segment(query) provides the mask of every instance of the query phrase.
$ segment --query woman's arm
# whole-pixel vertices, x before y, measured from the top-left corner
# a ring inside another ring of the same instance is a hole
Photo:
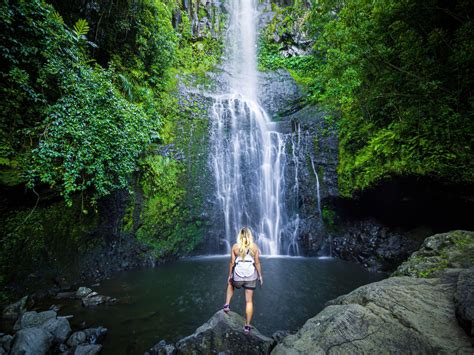
[[[254,261],[255,259],[255,266],[257,270],[259,277],[261,285],[263,285],[263,276],[261,268],[260,260],[259,259],[259,255],[260,251],[259,251],[258,247],[256,247]]]
[[[230,280],[232,276],[232,272],[235,262],[235,252],[234,254],[235,245],[234,245],[231,250],[231,258],[229,266],[228,282],[230,282]]]

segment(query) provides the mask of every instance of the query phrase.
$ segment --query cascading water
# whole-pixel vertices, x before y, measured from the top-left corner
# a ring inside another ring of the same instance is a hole
[[[315,176],[316,182],[317,203],[318,214],[320,219],[322,219],[321,203],[320,190],[320,186],[318,174],[316,170],[313,157],[311,155],[311,164],[313,172]]]
[[[257,102],[256,37],[257,14],[255,0],[232,0],[230,4],[230,22],[227,37],[226,68],[231,77],[228,93],[215,97],[211,116],[211,166],[215,179],[217,200],[221,209],[227,252],[234,241],[241,226],[250,226],[254,231],[263,254],[275,255],[286,254],[291,242],[286,240],[283,227],[287,221],[284,200],[285,189],[284,170],[286,160],[284,136],[278,132],[266,113]]]
[[[300,219],[298,211],[299,203],[299,167],[300,163],[298,158],[298,154],[300,150],[301,136],[301,127],[299,123],[296,123],[295,131],[290,137],[291,144],[292,160],[294,167],[294,183],[292,187],[293,205],[293,209],[295,212],[293,218],[289,219],[288,228],[287,228],[290,233],[290,242],[288,246],[287,253],[289,255],[299,255],[298,235],[299,231]]]

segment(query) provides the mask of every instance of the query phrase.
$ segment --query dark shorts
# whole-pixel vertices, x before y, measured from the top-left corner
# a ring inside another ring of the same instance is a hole
[[[244,289],[255,290],[257,285],[257,280],[245,281],[237,281],[231,280],[232,285],[239,290],[242,286]]]

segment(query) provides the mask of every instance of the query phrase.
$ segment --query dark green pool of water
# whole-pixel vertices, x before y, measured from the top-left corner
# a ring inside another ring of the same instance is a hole
[[[102,354],[141,354],[162,339],[172,342],[192,333],[199,326],[208,320],[224,304],[229,258],[217,257],[202,257],[186,259],[160,266],[155,269],[138,270],[122,273],[111,279],[103,281],[100,286],[92,288],[101,294],[119,298],[118,304],[88,308],[83,308],[78,300],[54,301],[62,306],[60,315],[73,314],[72,325],[77,327],[84,322],[87,327],[102,326],[109,328],[109,332],[105,340]],[[336,259],[298,258],[263,258],[262,265],[265,282],[263,288],[257,288],[254,297],[254,316],[253,325],[263,333],[270,336],[277,330],[296,330],[309,318],[317,314],[323,307],[325,302],[365,284],[383,279],[386,275],[366,272],[361,266]],[[244,316],[244,296],[242,290],[236,290],[231,306],[233,310]]]

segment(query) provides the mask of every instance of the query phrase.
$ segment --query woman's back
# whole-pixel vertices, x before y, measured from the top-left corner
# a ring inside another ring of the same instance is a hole
[[[242,287],[245,289],[246,305],[246,323],[244,327],[244,332],[248,334],[251,328],[250,324],[253,314],[253,303],[252,298],[258,279],[260,279],[260,284],[263,285],[263,280],[259,258],[259,251],[258,247],[253,241],[253,237],[249,228],[243,227],[240,231],[236,243],[232,246],[231,255],[231,260],[229,266],[229,271],[228,284],[226,298],[226,302],[223,308],[224,312],[230,312],[230,301],[234,292],[234,287],[238,289]]]

